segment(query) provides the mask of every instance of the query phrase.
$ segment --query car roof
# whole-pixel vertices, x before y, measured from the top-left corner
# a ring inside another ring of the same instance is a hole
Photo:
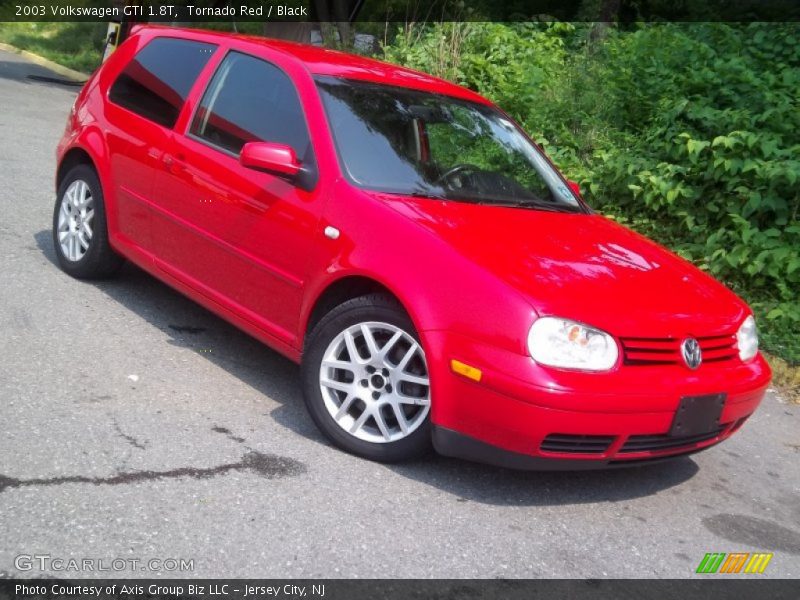
[[[468,89],[445,80],[414,70],[358,55],[338,51],[316,46],[269,38],[215,31],[150,25],[139,25],[132,30],[131,35],[141,34],[150,35],[168,34],[172,37],[185,37],[200,41],[207,41],[211,43],[222,43],[239,42],[232,44],[256,53],[259,47],[279,52],[287,57],[295,60],[313,75],[331,76],[416,89],[451,96],[484,104],[491,104],[488,100]]]

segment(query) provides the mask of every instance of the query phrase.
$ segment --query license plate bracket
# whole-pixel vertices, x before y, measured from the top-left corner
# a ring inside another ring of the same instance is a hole
[[[681,398],[672,423],[669,434],[670,437],[685,437],[709,433],[718,429],[720,425],[720,419],[727,395],[726,393],[719,393],[695,396],[685,396]]]

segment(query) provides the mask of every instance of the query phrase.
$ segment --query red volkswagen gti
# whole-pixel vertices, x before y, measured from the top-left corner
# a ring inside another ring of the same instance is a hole
[[[301,365],[304,395],[311,417],[332,443],[353,454],[384,462],[421,456],[433,445],[440,453],[517,468],[585,468],[634,464],[699,451],[731,436],[756,409],[770,380],[750,308],[727,288],[669,251],[592,211],[532,140],[503,111],[469,90],[411,70],[324,49],[256,38],[170,28],[140,27],[92,77],[75,100],[58,152],[53,236],[59,265],[74,278],[96,278],[113,274],[125,258]]]

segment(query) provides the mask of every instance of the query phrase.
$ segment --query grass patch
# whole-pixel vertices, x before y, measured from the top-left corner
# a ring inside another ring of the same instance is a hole
[[[763,309],[758,301],[754,301],[749,303],[753,307],[759,332],[760,346],[769,353],[782,359],[788,367],[796,368],[800,373],[800,323],[786,319],[778,319],[772,320],[767,317],[768,312]],[[747,291],[739,291],[740,295],[748,301]]]
[[[31,52],[74,70],[89,74],[101,64],[103,45],[107,24],[103,23],[36,23],[2,22],[0,26],[0,41]]]
[[[764,355],[771,367],[773,372],[773,384],[789,402],[800,404],[800,366],[792,366],[789,362],[765,352]]]

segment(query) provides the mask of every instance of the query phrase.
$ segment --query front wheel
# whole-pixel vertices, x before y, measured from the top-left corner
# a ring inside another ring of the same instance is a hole
[[[396,301],[381,294],[372,294],[350,300],[335,308],[316,325],[310,335],[302,365],[305,400],[310,414],[322,432],[339,447],[358,456],[384,462],[407,460],[421,456],[430,450],[430,413],[431,399],[429,375],[424,351],[412,322]]]

